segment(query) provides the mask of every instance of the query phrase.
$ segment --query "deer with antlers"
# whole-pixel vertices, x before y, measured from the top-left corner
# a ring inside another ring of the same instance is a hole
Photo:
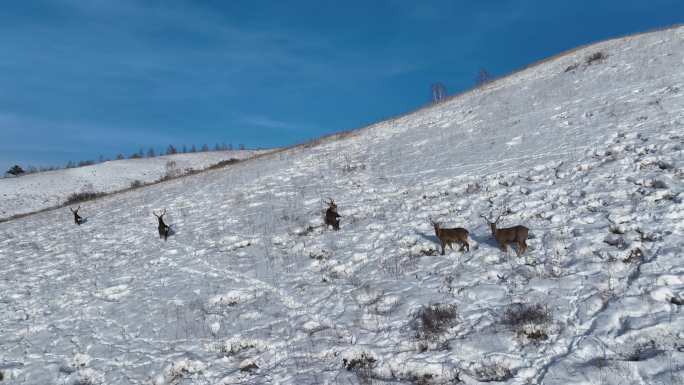
[[[441,255],[445,255],[445,246],[449,246],[453,250],[452,243],[458,243],[460,247],[459,251],[469,251],[469,245],[468,241],[469,231],[463,228],[441,228],[440,222],[436,222],[429,218],[430,223],[433,225],[436,235],[441,243],[442,251]]]
[[[342,216],[338,214],[337,210],[337,206],[332,198],[327,198],[330,200],[327,203],[329,207],[327,209],[325,213],[325,217],[324,219],[326,227],[331,225],[335,231],[339,230],[339,218]]]
[[[166,209],[165,209],[160,213],[162,214],[157,215],[153,210],[153,214],[158,220],[158,227],[159,237],[161,238],[163,237],[165,241],[167,240],[170,230],[170,226],[165,223],[163,219],[163,217],[166,213]]]
[[[504,213],[503,211],[492,223],[485,215],[480,215],[491,228],[492,235],[495,239],[503,252],[507,252],[509,244],[515,243],[518,246],[516,252],[518,256],[522,255],[527,249],[526,241],[528,237],[529,230],[526,226],[518,225],[507,228],[497,228],[497,225]]]
[[[80,226],[84,221],[82,217],[78,214],[78,212],[80,209],[80,204],[75,210],[71,208],[70,209],[74,216],[74,223]]]

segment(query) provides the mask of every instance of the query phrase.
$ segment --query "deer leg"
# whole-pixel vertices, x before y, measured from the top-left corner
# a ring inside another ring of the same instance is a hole
[[[445,242],[443,241],[441,241],[442,251],[441,255],[445,255]]]

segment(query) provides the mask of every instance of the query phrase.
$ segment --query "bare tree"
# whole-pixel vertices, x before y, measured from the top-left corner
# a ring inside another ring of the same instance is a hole
[[[484,68],[480,68],[477,79],[477,85],[478,87],[488,83],[491,82],[492,78],[488,71]]]
[[[440,82],[432,84],[431,88],[432,94],[432,101],[433,103],[437,103],[443,101],[447,96],[447,92],[446,88],[443,83]]]
[[[208,152],[209,150],[209,148],[207,144],[203,144],[201,148],[201,152]]]
[[[22,174],[26,172],[18,165],[14,165],[14,166],[10,168],[7,172],[7,174],[17,176]]]
[[[166,155],[172,155],[177,153],[177,149],[172,145],[167,146]]]

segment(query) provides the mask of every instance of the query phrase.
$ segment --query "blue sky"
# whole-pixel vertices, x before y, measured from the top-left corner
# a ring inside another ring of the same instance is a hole
[[[451,94],[471,87],[481,66],[494,75],[504,74],[538,60],[582,44],[684,22],[684,0],[593,0],[562,1],[534,0],[440,1],[383,0],[374,1],[154,0],[8,0],[0,9],[0,167],[4,170],[12,164],[50,165],[133,152],[141,148],[223,142],[265,147],[287,145],[332,132],[359,127],[419,107],[430,100],[430,84],[441,80]]]

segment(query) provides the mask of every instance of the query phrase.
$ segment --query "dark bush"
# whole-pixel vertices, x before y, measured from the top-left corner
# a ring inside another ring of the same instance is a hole
[[[14,165],[7,171],[7,175],[8,174],[16,176],[23,174],[25,171],[18,165]]]
[[[457,316],[456,309],[456,305],[448,304],[441,304],[431,304],[420,309],[417,318],[415,326],[417,338],[427,339],[436,337],[440,335],[455,322]]]
[[[639,247],[632,249],[627,256],[623,260],[624,263],[631,264],[631,263],[638,264],[642,262],[644,255],[643,256],[643,252]]]
[[[516,327],[531,324],[542,324],[550,322],[552,319],[550,312],[547,307],[541,304],[514,303],[514,304],[509,305],[504,314],[503,323],[509,325]]]
[[[593,64],[597,62],[601,62],[607,58],[606,54],[600,51],[592,54],[586,58],[586,64],[589,65]]]
[[[143,186],[145,184],[141,181],[139,180],[135,180],[130,183],[130,188],[138,188]]]
[[[232,158],[230,159],[221,161],[208,167],[207,169],[216,169],[220,168],[233,164],[240,162],[240,160],[238,159]]]
[[[483,366],[475,370],[474,376],[478,381],[483,382],[502,382],[507,381],[513,378],[514,374],[511,369],[505,366],[501,363],[495,363],[488,366]]]
[[[564,72],[570,72],[575,70],[579,67],[579,63],[574,63],[572,64],[566,68]]]
[[[365,352],[361,352],[360,356],[349,359],[343,358],[343,366],[348,370],[372,369],[376,363],[376,359],[372,356]]]
[[[548,339],[548,334],[547,329],[549,324],[552,320],[551,314],[546,306],[539,304],[514,303],[507,308],[504,314],[503,323],[511,326],[519,337],[525,337],[529,340],[536,342],[544,341]]]
[[[64,203],[66,205],[68,205],[81,202],[95,199],[106,195],[105,193],[99,192],[93,192],[89,191],[87,192],[73,193],[67,197]]]

